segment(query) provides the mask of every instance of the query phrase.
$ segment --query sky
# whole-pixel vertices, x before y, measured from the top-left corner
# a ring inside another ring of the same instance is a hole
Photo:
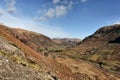
[[[107,25],[118,24],[120,23],[120,0],[0,0],[0,24],[3,24],[12,27],[16,28],[20,28],[41,33],[51,38],[78,38],[82,39],[94,33],[99,28]]]

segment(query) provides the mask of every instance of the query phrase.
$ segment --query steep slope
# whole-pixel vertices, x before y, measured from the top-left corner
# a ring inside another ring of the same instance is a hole
[[[33,50],[28,46],[24,44],[13,36],[10,31],[8,27],[1,25],[0,28],[0,36],[4,37],[5,39],[11,42],[16,46],[19,47],[23,52],[24,50],[24,54],[28,60],[29,59],[31,61],[36,63],[43,67],[43,69],[42,70],[46,72],[49,72],[54,74],[60,78],[64,80],[69,80],[70,78],[73,79],[75,78],[73,77],[71,72],[70,69],[63,65],[58,63],[55,61],[51,59],[45,57],[39,54],[35,51]]]
[[[0,36],[0,79],[3,80],[16,80],[14,79],[23,80],[29,80],[29,79],[33,80],[40,79],[38,80],[49,79],[54,80],[54,77],[53,79],[52,75],[49,74],[44,72],[38,72],[42,69],[41,68],[40,66],[36,64],[31,62],[31,61],[26,59],[24,54],[25,53],[21,51],[18,47],[14,45],[10,42],[6,40],[4,40],[6,39]]]
[[[89,36],[83,40],[83,42],[75,49],[78,49],[81,54],[90,53],[90,51],[94,51],[93,52],[97,50],[97,49],[106,45],[111,44],[109,42],[114,40],[120,37],[120,25],[110,25],[112,26],[107,26],[103,27],[96,31],[93,35]]]
[[[46,50],[49,50],[53,48],[57,48],[58,47],[56,43],[55,43],[49,38],[39,33],[37,33],[30,31],[25,30],[16,28],[11,28],[10,30],[11,34],[21,41],[22,42],[31,48],[40,53],[41,53]]]
[[[76,47],[72,50],[70,50],[74,52],[70,54],[67,54],[71,56],[71,57],[78,58],[82,58],[82,59],[97,63],[98,65],[99,63],[101,67],[101,64],[103,68],[104,67],[106,69],[114,71],[119,73],[120,71],[120,25],[119,24],[108,26],[103,27],[98,30],[92,35],[84,39],[83,42],[81,42],[79,46]],[[75,54],[76,53],[78,54]]]
[[[79,42],[80,44],[81,40],[77,38],[53,38],[52,40],[56,43],[61,46],[68,47],[75,47]]]

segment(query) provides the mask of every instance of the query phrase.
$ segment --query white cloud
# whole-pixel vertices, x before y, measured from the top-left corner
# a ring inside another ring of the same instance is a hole
[[[40,14],[42,14],[46,12],[48,10],[45,9],[41,10],[43,9],[39,9],[37,13]]]
[[[54,18],[58,18],[58,17],[66,15],[69,11],[70,10],[72,9],[75,4],[79,4],[81,2],[85,2],[88,0],[53,0],[52,3],[48,3],[44,4],[44,9],[39,9],[38,12],[40,16],[36,17],[37,20],[46,20]]]
[[[53,0],[53,3],[56,4],[60,2],[60,0]]]
[[[0,15],[1,17],[4,13],[4,10],[0,8]]]
[[[15,13],[16,11],[16,5],[15,7],[16,3],[16,0],[5,0],[7,9],[9,13]]]
[[[87,2],[87,0],[81,0],[81,2]]]
[[[51,25],[49,25],[45,24],[41,22],[37,22],[33,20],[25,18],[20,17],[16,17],[10,14],[6,13],[2,16],[1,15],[0,22],[1,23],[3,23],[5,25],[16,28],[20,28],[28,30],[33,31],[40,33],[41,33],[52,38],[57,37],[70,37],[70,35],[69,35],[58,26],[59,27],[55,26],[52,25],[52,28]]]
[[[56,6],[56,17],[62,16],[66,14],[68,10],[66,6],[62,5],[58,6]]]
[[[69,4],[68,3],[68,8],[71,9],[72,9],[73,5],[77,3],[73,3],[71,0]]]
[[[58,5],[53,8],[49,8],[48,10],[45,9],[37,11],[41,14],[43,15],[39,17],[35,17],[36,20],[44,20],[42,21],[46,20],[56,17],[64,16],[66,13],[67,15],[67,13],[70,8],[70,6]]]
[[[41,20],[48,20],[49,19],[58,17],[66,15],[68,11],[72,8],[73,2],[71,1],[66,0],[62,1],[58,0],[53,0],[53,3],[50,4],[53,5],[53,6],[49,8],[47,7],[46,7],[43,9],[39,9],[38,12],[40,15],[40,17],[36,17],[36,19]],[[58,3],[60,4],[57,4]]]
[[[115,24],[120,24],[120,17],[117,17],[108,23],[112,24],[110,23]]]
[[[39,20],[43,21],[48,20],[47,18],[42,16],[38,17],[37,16],[33,19],[35,20]]]
[[[47,17],[50,18],[55,16],[55,10],[51,8],[49,9],[48,10],[46,14]]]
[[[120,21],[116,21],[118,22],[114,22],[113,24],[120,24]]]
[[[47,9],[49,10],[43,9],[45,10],[39,10],[38,12],[39,14],[43,14],[43,16],[37,17],[36,15],[35,20],[40,20],[44,21],[49,19],[50,18],[55,17],[56,14],[55,9],[51,8]]]

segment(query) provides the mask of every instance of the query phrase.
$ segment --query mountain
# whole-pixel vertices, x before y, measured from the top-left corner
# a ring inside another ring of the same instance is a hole
[[[5,80],[16,80],[14,79],[23,80],[119,80],[120,78],[118,74],[112,73],[113,72],[103,70],[103,69],[93,65],[92,63],[86,61],[75,59],[68,57],[69,56],[63,53],[65,52],[58,52],[54,55],[58,55],[58,57],[49,55],[50,56],[45,56],[40,54],[42,53],[36,50],[36,49],[39,45],[40,43],[40,46],[49,48],[50,47],[56,47],[56,45],[50,38],[46,37],[45,36],[38,33],[33,32],[19,29],[10,28],[3,25],[0,25],[0,79]],[[41,40],[45,40],[46,41],[42,41],[44,44],[42,45],[41,41]],[[30,38],[33,36],[35,36],[34,38]],[[49,43],[50,41],[51,43]],[[50,46],[48,45],[50,44]],[[53,51],[52,53],[54,53]],[[60,56],[62,57],[59,57]]]
[[[14,70],[14,67],[13,67],[15,63],[16,65],[17,61],[19,65],[22,66],[28,67],[32,70],[34,70],[33,74],[35,72],[37,71],[33,69],[36,68],[39,73],[44,72],[47,74],[51,75],[53,79],[54,78],[58,78],[56,79],[62,78],[64,80],[69,80],[69,78],[74,78],[73,74],[72,76],[73,73],[71,73],[70,69],[69,69],[65,66],[61,64],[50,58],[48,58],[44,56],[43,56],[35,51],[35,50],[31,48],[27,45],[22,42],[14,36],[13,35],[11,31],[11,28],[7,27],[3,25],[0,25],[0,36],[5,40],[1,40],[4,42],[6,40],[10,46],[14,46],[14,47],[19,49],[24,54],[25,58],[25,60],[23,60],[24,57],[23,56],[20,57],[15,49],[12,53],[14,53],[14,55],[9,53],[11,52],[13,48],[11,48],[5,44],[6,45],[1,45],[0,48],[1,46],[0,52],[3,57],[3,58],[7,58],[5,57],[10,58],[6,61],[10,62],[14,62],[14,64],[9,64],[8,62],[8,65],[12,68],[11,70],[13,73],[15,69],[16,70],[16,67]],[[1,71],[0,76],[0,78],[4,79],[5,78],[6,80],[6,77]],[[10,76],[6,76],[8,77],[8,79],[12,77],[13,79],[14,77],[12,73]],[[23,75],[27,76],[28,74],[28,72],[24,74]],[[19,73],[19,71],[23,70],[24,73],[24,69],[21,69],[21,70],[17,70]],[[24,77],[22,78],[27,80],[27,78]],[[3,72],[6,74],[9,72]],[[5,71],[6,68],[3,67]],[[30,70],[29,73],[32,73]],[[1,47],[5,47],[4,49]],[[20,75],[15,76],[17,77]],[[38,78],[34,80],[36,80],[39,78],[35,77]],[[11,59],[12,57],[12,61]],[[32,65],[32,69],[31,67]],[[8,66],[7,68],[9,68]],[[45,79],[47,79],[46,77]],[[9,50],[11,51],[8,51]],[[38,71],[39,70],[41,71]]]
[[[85,38],[79,45],[80,46],[78,46],[71,50],[74,51],[72,54],[68,54],[72,57],[78,56],[76,57],[78,58],[82,58],[84,60],[91,61],[91,62],[99,64],[99,63],[103,64],[103,68],[107,69],[111,71],[113,71],[119,73],[120,71],[120,25],[119,24],[113,25],[103,27],[99,29],[93,34]]]
[[[53,38],[52,40],[56,43],[61,46],[70,47],[75,47],[79,42],[80,44],[81,40],[77,38]]]
[[[30,31],[25,30],[16,28],[11,28],[10,30],[11,34],[25,44],[36,51],[40,53],[41,53],[46,50],[49,49],[56,48],[59,46],[51,40],[51,39],[44,35],[39,33],[37,33]]]

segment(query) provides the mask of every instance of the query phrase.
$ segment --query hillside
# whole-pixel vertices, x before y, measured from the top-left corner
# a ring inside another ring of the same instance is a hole
[[[49,74],[45,72],[40,72],[42,73],[38,72],[41,70],[41,66],[40,66],[35,63],[34,63],[26,58],[23,51],[22,51],[17,47],[10,42],[6,40],[4,40],[6,39],[0,36],[0,79],[3,80],[17,80],[15,79],[22,80],[29,80],[29,79],[34,80],[38,79],[41,80],[45,79],[49,79],[53,80],[52,76]]]
[[[37,33],[30,31],[25,30],[16,28],[11,28],[10,30],[11,34],[25,44],[36,51],[40,53],[44,53],[46,51],[51,49],[56,48],[59,46],[51,40],[51,39],[44,35],[39,33]]]
[[[43,68],[41,68],[41,71],[46,72],[50,74],[54,74],[54,76],[57,76],[59,78],[64,78],[62,79],[66,80],[70,78],[74,78],[72,75],[71,71],[65,66],[61,64],[61,65],[57,62],[51,59],[45,57],[40,54],[39,54],[31,48],[23,43],[15,37],[12,35],[10,29],[12,29],[5,26],[1,25],[0,28],[0,36],[4,38],[6,38],[4,39],[12,43],[12,45],[16,46],[17,47],[24,52],[25,58],[29,60],[31,61],[29,62],[36,63]],[[7,52],[1,51],[0,51],[1,53],[5,53]],[[25,64],[29,64],[28,62]],[[17,54],[16,52],[13,53]],[[10,51],[12,49],[11,47]],[[9,65],[12,66],[14,65]],[[72,77],[67,77],[70,76]],[[5,46],[4,44],[3,46]],[[2,47],[1,45],[0,47]],[[26,73],[25,75],[27,75]],[[38,68],[39,70],[39,67]]]
[[[120,37],[120,25],[112,25],[110,26],[106,26],[101,28],[94,33],[94,34],[87,37],[83,40],[81,44],[77,47],[75,48],[79,50],[80,54],[84,54],[89,53],[91,52],[88,52],[93,50],[93,52],[97,50],[99,48],[104,46],[108,44],[110,44],[110,42]]]
[[[53,38],[52,40],[56,43],[61,46],[68,47],[75,47],[79,42],[80,44],[81,40],[77,38]]]
[[[85,38],[79,45],[79,46],[76,47],[69,51],[74,51],[70,54],[67,55],[71,55],[69,56],[76,58],[81,58],[88,61],[92,61],[91,62],[99,64],[100,63],[104,64],[103,67],[103,68],[107,69],[111,71],[114,71],[118,73],[120,72],[120,25],[118,24],[114,25],[108,26],[103,27],[98,30],[93,34]]]
[[[6,80],[10,80],[10,79],[13,80],[17,78],[18,80],[119,80],[120,79],[119,74],[115,74],[108,71],[106,71],[90,63],[82,60],[76,60],[76,59],[70,58],[65,54],[63,52],[57,52],[57,54],[53,52],[52,53],[56,55],[61,55],[61,57],[51,56],[50,54],[47,58],[46,56],[40,54],[40,52],[38,52],[36,50],[37,47],[36,48],[32,46],[31,48],[31,44],[33,44],[37,46],[41,43],[41,40],[45,40],[45,41],[43,41],[45,45],[40,45],[44,47],[46,45],[46,47],[48,46],[49,47],[49,45],[47,45],[49,43],[49,44],[52,44],[50,45],[51,48],[51,45],[55,45],[56,48],[56,44],[54,44],[54,42],[50,43],[49,42],[51,42],[50,38],[47,38],[47,37],[40,37],[42,35],[34,32],[30,32],[31,31],[21,30],[21,29],[13,29],[13,28],[10,28],[2,25],[0,25],[0,79],[2,79],[2,80],[6,79]],[[36,36],[34,38],[31,38],[31,35]],[[48,43],[46,43],[47,42],[46,40],[48,40]],[[23,32],[26,34],[23,34]],[[63,50],[67,52],[66,50]],[[34,41],[36,41],[35,43]],[[25,42],[24,42],[25,39]]]

